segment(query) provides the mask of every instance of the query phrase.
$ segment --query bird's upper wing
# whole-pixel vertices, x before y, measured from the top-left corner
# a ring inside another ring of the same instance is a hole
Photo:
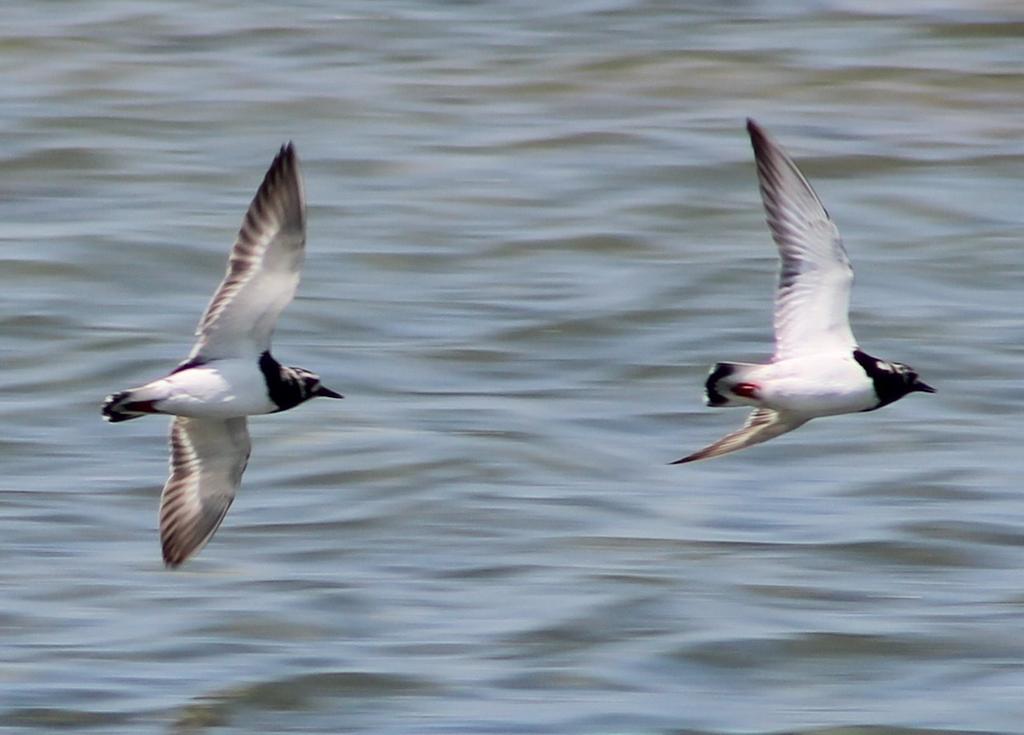
[[[170,476],[163,490],[159,519],[164,561],[169,566],[177,566],[202,548],[219,527],[233,500],[249,457],[250,441],[245,418],[220,419],[199,419],[176,416],[171,423],[170,447]]]
[[[266,174],[246,214],[229,258],[226,275],[211,300],[197,327],[198,340],[189,358],[212,359],[255,355],[269,349],[272,334],[279,315],[293,298],[299,282],[304,256],[305,232],[305,201],[300,169],[294,146],[290,143],[282,147]]]
[[[848,312],[853,270],[842,243],[839,231],[810,185],[789,156],[752,120],[748,120],[748,129],[754,150],[761,193],[770,229],[782,260],[774,311],[775,348],[774,361],[826,351],[852,351],[857,345],[850,328]]]
[[[797,428],[810,419],[765,408],[757,408],[750,415],[742,428],[727,435],[714,443],[671,464],[679,464],[718,456],[745,448],[768,440]]]

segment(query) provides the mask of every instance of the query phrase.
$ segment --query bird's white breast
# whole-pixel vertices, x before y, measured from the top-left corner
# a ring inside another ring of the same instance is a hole
[[[151,385],[160,387],[165,396],[155,403],[155,407],[165,413],[198,418],[230,418],[269,413],[279,409],[270,399],[264,377],[255,360],[228,359],[218,360],[172,374]]]
[[[862,411],[877,406],[878,400],[871,380],[850,354],[825,353],[776,362],[764,366],[764,372],[758,375],[760,405],[780,410],[816,416],[832,415]]]

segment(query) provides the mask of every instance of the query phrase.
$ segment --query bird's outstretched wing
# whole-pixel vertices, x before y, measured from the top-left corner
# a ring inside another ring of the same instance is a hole
[[[188,359],[214,359],[257,355],[269,349],[273,331],[280,314],[293,298],[299,282],[305,248],[305,202],[300,168],[293,144],[287,143],[276,156],[248,209],[229,258],[226,275],[211,300],[197,327],[198,340]]]
[[[792,160],[779,145],[766,134],[755,121],[748,119],[747,126],[754,150],[761,195],[767,215],[767,221],[781,258],[781,266],[774,311],[775,361],[821,352],[854,350],[856,342],[850,328],[848,313],[853,270],[842,243],[839,231],[810,185]]]
[[[807,422],[807,418],[764,408],[757,408],[750,415],[742,428],[727,435],[714,443],[670,464],[680,464],[727,454],[768,440],[793,430]]]
[[[220,419],[199,419],[176,416],[171,423],[170,448],[170,476],[163,490],[159,518],[164,561],[170,567],[179,565],[202,548],[219,527],[233,500],[249,457],[250,441],[245,418]]]

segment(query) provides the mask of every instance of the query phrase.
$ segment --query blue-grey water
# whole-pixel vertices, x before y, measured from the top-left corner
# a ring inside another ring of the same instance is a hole
[[[854,733],[1024,733],[1024,458],[1021,454],[1024,250],[1024,11],[1016,1],[960,0],[676,3],[642,0],[231,3],[117,1],[6,3],[0,27],[0,729],[6,732],[503,734]],[[155,526],[159,492],[166,475],[166,419],[104,425],[97,410],[104,394],[157,377],[185,355],[246,206],[279,144],[293,139],[303,160],[310,210],[305,278],[275,337],[279,359],[315,370],[347,397],[252,420],[254,453],[236,502],[212,544],[178,572],[163,569]],[[708,463],[666,465],[742,424],[744,412],[705,409],[700,396],[707,367],[719,359],[761,360],[771,353],[770,309],[777,262],[760,207],[744,117],[762,122],[798,159],[841,228],[858,273],[851,318],[864,350],[915,366],[939,394],[915,395],[875,413],[824,419],[770,443]]]

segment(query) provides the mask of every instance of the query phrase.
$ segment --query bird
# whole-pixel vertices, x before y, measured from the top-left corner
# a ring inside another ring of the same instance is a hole
[[[107,422],[121,422],[152,414],[170,414],[170,473],[160,497],[159,525],[163,559],[167,566],[174,569],[203,548],[220,526],[234,498],[251,453],[247,416],[285,411],[315,397],[340,399],[344,396],[322,385],[319,375],[303,368],[283,366],[271,355],[271,339],[278,317],[295,296],[304,259],[306,234],[305,198],[300,165],[293,143],[283,145],[265,175],[245,215],[228,260],[227,271],[197,325],[195,343],[187,358],[161,379],[107,396],[100,411]]]
[[[810,184],[787,153],[751,118],[746,125],[753,147],[760,190],[768,225],[782,261],[774,302],[774,355],[768,364],[721,362],[714,364],[705,383],[705,402],[710,407],[753,406],[744,426],[707,446],[670,464],[681,464],[728,454],[782,435],[818,417],[876,410],[914,392],[935,393],[935,389],[920,379],[918,373],[910,366],[877,358],[861,350],[850,328],[848,310],[854,273],[838,229]]]

